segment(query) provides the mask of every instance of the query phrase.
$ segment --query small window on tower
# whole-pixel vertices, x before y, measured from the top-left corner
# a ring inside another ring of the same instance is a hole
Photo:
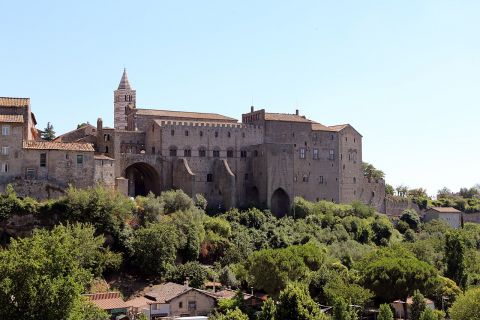
[[[212,182],[213,180],[213,175],[211,174],[207,174],[207,182]]]
[[[174,136],[175,134],[175,130],[172,129],[171,132],[171,136]]]
[[[185,136],[189,136],[189,131],[187,129],[185,132]]]
[[[234,151],[232,149],[228,149],[230,150],[227,150],[227,158],[233,158],[234,154]]]

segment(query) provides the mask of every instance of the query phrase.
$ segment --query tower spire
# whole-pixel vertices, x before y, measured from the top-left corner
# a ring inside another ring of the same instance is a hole
[[[126,68],[124,68],[123,74],[121,80],[119,84],[118,89],[119,90],[123,89],[124,90],[131,90],[131,87],[128,78],[126,70]]]

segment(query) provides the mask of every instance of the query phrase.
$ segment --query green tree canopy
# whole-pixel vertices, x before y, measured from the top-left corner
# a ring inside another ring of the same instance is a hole
[[[419,260],[411,253],[404,248],[397,246],[390,248],[383,248],[373,253],[366,256],[357,267],[361,274],[363,283],[368,288],[374,292],[378,300],[390,302],[396,299],[405,299],[412,294],[416,290],[425,290],[433,280],[437,278],[437,271],[429,264]]]
[[[179,242],[177,230],[172,225],[160,223],[156,223],[140,229],[136,231],[132,240],[133,257],[143,271],[147,274],[155,276],[163,276],[168,269],[173,265],[176,257]]]
[[[286,287],[280,294],[279,301],[279,306],[278,304],[275,320],[323,320],[328,318],[320,311],[318,306],[310,296],[307,289],[303,284],[295,283],[289,283]]]
[[[458,233],[452,232],[446,235],[445,252],[445,261],[446,267],[445,276],[455,281],[461,288],[465,288],[468,279],[467,278],[468,276],[466,272],[465,257],[465,246],[463,240]]]
[[[473,288],[466,291],[465,294],[460,295],[449,310],[449,313],[452,320],[476,320],[480,319],[480,288],[476,287],[478,288]]]
[[[102,260],[101,254],[94,251],[94,244],[101,245],[93,235],[93,230],[90,226],[81,231],[82,226],[69,227],[59,226],[50,231],[36,229],[31,237],[17,240],[13,239],[8,249],[0,250],[0,319],[68,319],[78,313],[79,304],[83,304],[80,294],[84,292],[85,288],[92,278],[92,272],[98,271],[100,263],[93,260],[98,259]],[[82,241],[87,241],[84,248]],[[94,240],[89,240],[89,236]]]

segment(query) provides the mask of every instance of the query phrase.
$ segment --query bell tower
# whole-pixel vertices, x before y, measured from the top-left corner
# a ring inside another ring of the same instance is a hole
[[[136,108],[136,91],[131,88],[128,78],[127,73],[125,67],[123,73],[123,74],[117,90],[114,91],[114,128],[117,130],[127,130],[127,112],[128,108]]]

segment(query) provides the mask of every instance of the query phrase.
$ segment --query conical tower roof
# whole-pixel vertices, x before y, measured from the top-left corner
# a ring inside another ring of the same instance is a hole
[[[131,90],[131,87],[128,78],[127,73],[125,67],[124,70],[121,80],[119,84],[118,89],[119,90],[123,89],[124,90]]]

